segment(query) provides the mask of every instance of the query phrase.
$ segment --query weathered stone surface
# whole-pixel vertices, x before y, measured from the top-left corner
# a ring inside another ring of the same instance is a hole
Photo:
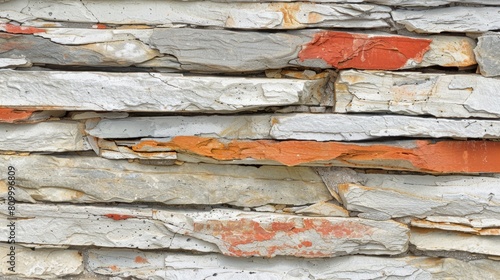
[[[410,224],[411,226],[421,228],[438,229],[448,231],[455,231],[469,233],[477,235],[500,235],[500,226],[498,226],[499,222],[496,222],[497,226],[496,228],[485,228],[485,229],[478,227],[471,227],[467,225],[462,224],[458,224],[447,222],[430,222],[426,219],[432,219],[434,217],[428,217],[424,220],[420,219],[411,219]],[[472,220],[467,223],[477,223],[477,218],[476,220]],[[495,221],[494,218],[487,222]],[[461,219],[466,219],[465,217]]]
[[[130,208],[63,205],[35,204],[25,204],[17,203],[16,208],[16,244],[31,244],[67,246],[90,246],[105,247],[151,249],[168,248],[172,249],[195,250],[201,252],[218,252],[217,247],[207,242],[191,237],[183,236],[167,229],[164,222],[152,218],[154,209],[148,208],[130,207]],[[7,219],[8,215],[7,208],[3,207],[0,211],[0,221],[4,224],[8,224]],[[0,230],[0,241],[6,242],[9,228],[3,226]]]
[[[160,279],[176,279],[180,280],[201,279],[240,279],[244,280],[257,279],[316,279],[320,280],[333,279],[377,279],[381,278],[400,279],[473,279],[482,280],[487,279],[496,280],[500,275],[494,268],[497,262],[486,260],[482,260],[466,262],[450,258],[443,259],[422,257],[387,258],[364,256],[350,256],[309,260],[286,257],[278,257],[271,259],[254,257],[250,258],[233,258],[225,256],[212,254],[207,255],[169,254],[159,254],[127,250],[90,250],[89,255],[89,263],[92,271],[103,275],[125,277],[130,275],[139,279],[151,279],[147,276],[154,276]],[[147,259],[148,263],[140,262]]]
[[[127,208],[60,205],[41,205],[17,204],[16,215],[21,218],[16,221],[16,242],[52,245],[92,245],[104,247],[114,247],[148,249],[163,248],[193,250],[204,252],[219,252],[233,256],[264,256],[269,257],[284,255],[307,257],[324,257],[351,254],[378,254],[390,255],[402,253],[407,249],[408,239],[408,229],[405,225],[392,221],[373,221],[356,218],[306,217],[265,213],[252,213],[228,209],[216,209],[209,211],[158,210],[149,208]],[[8,227],[0,228],[2,241],[6,241]],[[7,210],[2,210],[1,222],[7,223]]]
[[[269,140],[243,141],[235,140],[228,142],[210,138],[191,136],[179,136],[167,141],[144,140],[133,146],[133,150],[142,152],[155,151],[177,151],[179,160],[198,162],[206,162],[228,164],[266,164],[303,165],[322,166],[327,165],[366,168],[391,169],[433,173],[491,173],[500,172],[500,142],[488,141],[427,141],[421,140],[363,144],[359,143],[319,142],[313,141],[273,141]]]
[[[325,79],[314,80],[244,78],[214,77],[190,77],[177,75],[156,73],[118,73],[53,71],[47,72],[2,70],[0,74],[0,91],[8,94],[0,96],[0,104],[13,108],[27,106],[31,108],[69,110],[122,111],[213,111],[233,111],[270,106],[276,106],[294,104],[310,104],[318,103],[322,96]]]
[[[500,191],[497,187],[500,182],[500,176],[496,175],[476,177],[470,176],[435,176],[380,174],[373,173],[367,174],[359,172],[355,174],[350,171],[333,168],[329,173],[347,173],[347,175],[321,173],[325,176],[334,176],[347,179],[343,182],[339,179],[336,185],[327,184],[330,190],[338,193],[344,205],[348,210],[360,212],[359,217],[383,217],[390,218],[410,216],[424,218],[432,216],[445,216],[458,217],[465,220],[476,229],[495,227],[500,227]],[[386,200],[390,203],[380,203]]]
[[[390,34],[369,34],[311,30],[282,33],[240,32],[224,30],[194,29],[180,28],[174,29],[156,28],[148,42],[163,54],[173,56],[169,61],[179,66],[171,65],[171,67],[183,70],[209,72],[226,71],[235,72],[274,69],[300,65],[321,68],[336,68],[383,69],[390,70],[419,67],[432,65],[451,66],[467,66],[475,64],[473,49],[475,45],[472,40],[461,37],[434,36],[427,38],[421,38],[398,36]],[[457,51],[455,55],[450,55],[450,49]],[[197,38],[196,43],[190,38]],[[238,48],[238,52],[233,51]]]
[[[124,161],[112,161],[93,156],[55,156],[32,155],[28,156],[0,156],[0,168],[6,170],[9,165],[15,167],[18,171],[16,182],[17,189],[16,200],[33,202],[42,201],[84,203],[107,202],[153,202],[174,205],[199,204],[203,205],[216,204],[227,204],[245,207],[253,207],[268,204],[303,205],[311,204],[332,199],[321,179],[313,170],[303,167],[280,167],[264,166],[259,168],[248,166],[224,166],[201,164],[185,164],[181,166],[152,166]],[[0,176],[0,192],[2,197],[7,197],[7,172]],[[57,169],[57,176],[53,175]]]
[[[481,74],[485,76],[490,77],[500,76],[500,59],[497,55],[500,51],[500,33],[486,33],[479,37],[477,46],[474,50],[479,66]]]
[[[479,75],[428,74],[411,72],[374,72],[349,70],[341,72],[335,84],[336,100],[335,111],[340,113],[349,112],[382,112],[415,115],[431,115],[439,117],[450,117],[467,118],[471,117],[490,118],[500,118],[500,94],[496,89],[500,87],[500,79],[486,78]]]
[[[290,115],[273,117],[273,124],[270,133],[272,138],[282,140],[291,139],[325,141],[351,141],[373,139],[383,137],[410,137],[441,138],[445,137],[450,138],[499,138],[500,134],[500,121],[476,120],[456,120],[412,117],[406,116],[376,115],[351,115],[329,114],[292,114]]]
[[[390,6],[398,6],[419,7],[440,6],[455,3],[477,4],[488,5],[500,5],[500,0],[311,0],[307,2],[313,2],[324,3],[322,2],[331,3],[375,3]],[[296,0],[210,0],[213,2],[293,2]],[[195,0],[186,0],[189,1],[197,1]]]
[[[411,231],[410,243],[416,246],[417,250],[430,251],[464,251],[466,252],[482,254],[498,256],[500,255],[500,236],[480,236],[462,233],[447,231],[427,229],[412,228]]]
[[[157,212],[157,219],[165,221],[165,226],[172,231],[204,240],[217,245],[221,252],[226,255],[243,257],[256,256],[272,257],[282,255],[312,258],[337,256],[349,254],[387,254],[391,255],[401,253],[406,250],[407,229],[405,225],[391,221],[380,222],[353,218],[319,217],[306,217],[264,213],[253,213],[231,210],[213,210],[209,213],[199,213],[176,215],[171,219],[169,212]]]
[[[309,206],[303,206],[287,208],[282,209],[285,212],[289,212],[303,215],[308,216],[320,216],[343,217],[349,217],[349,212],[341,206],[331,201],[322,201],[324,202],[319,202]]]
[[[54,152],[81,151],[90,150],[90,147],[83,135],[84,125],[78,122],[64,121],[54,121],[52,122],[43,122],[32,124],[18,124],[0,123],[0,151],[19,151]]]
[[[8,108],[0,108],[0,123],[4,122],[7,123],[30,123],[43,121],[48,119],[52,117],[60,117],[65,115],[65,111],[44,111],[24,110],[20,110]]]
[[[93,23],[165,25],[170,26],[180,24],[186,24],[198,26],[205,26],[246,29],[291,29],[309,27],[373,28],[390,26],[385,20],[390,18],[390,8],[371,4],[314,4],[305,2],[289,3],[219,3],[208,1],[185,2],[181,1],[148,1],[148,5],[144,5],[141,1],[129,1],[121,3],[110,1],[86,1],[76,2],[68,0],[48,0],[41,2],[33,2],[26,0],[19,0],[0,5],[0,10],[13,11],[38,20],[54,21],[87,22]],[[118,10],[121,12],[109,12]],[[10,18],[7,13],[6,17]]]
[[[83,258],[81,252],[74,250],[62,249],[40,249],[32,250],[16,244],[0,243],[0,252],[2,264],[0,270],[0,276],[9,276],[26,277],[32,279],[51,279],[80,274],[83,270]],[[15,246],[15,274],[7,269],[12,266],[8,263],[11,257],[7,255],[11,253],[10,246]]]
[[[453,7],[419,10],[395,10],[391,12],[393,20],[398,23],[403,24],[408,30],[417,32],[426,33],[457,32],[483,32],[500,29],[500,18],[497,16],[500,11],[500,7],[471,7],[458,6]]]
[[[231,139],[274,139],[285,140],[289,139],[327,141],[351,141],[372,139],[384,137],[481,138],[500,138],[500,121],[492,120],[457,120],[393,116],[388,116],[327,114],[278,114],[274,115],[205,116],[183,117],[179,116],[165,117],[138,117],[119,119],[108,119],[100,121],[95,127],[88,129],[87,133],[95,137],[112,139],[149,137],[154,138],[169,138],[177,136],[192,136],[213,137]]]

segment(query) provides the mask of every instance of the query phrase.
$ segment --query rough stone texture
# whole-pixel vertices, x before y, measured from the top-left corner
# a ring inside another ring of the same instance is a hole
[[[322,166],[326,165],[367,168],[390,169],[434,173],[489,173],[500,172],[500,142],[490,141],[432,141],[418,140],[377,143],[352,143],[301,141],[273,141],[269,140],[241,141],[235,140],[228,142],[215,139],[192,136],[179,136],[167,141],[144,140],[133,146],[133,150],[142,152],[155,151],[177,151],[179,160],[198,162],[207,162],[223,164],[266,164],[303,165]]]
[[[114,73],[92,72],[71,72],[59,71],[43,72],[2,70],[0,76],[0,91],[9,94],[0,97],[1,104],[12,108],[26,106],[33,108],[67,110],[126,111],[213,111],[233,111],[270,106],[280,106],[294,104],[318,104],[323,94],[324,79],[315,80],[245,78],[205,77],[190,77],[177,75],[156,73]]]
[[[14,166],[18,171],[16,186],[17,190],[16,197],[17,201],[27,201],[31,202],[42,201],[84,203],[109,202],[153,202],[174,205],[192,205],[227,204],[245,207],[253,207],[268,204],[307,205],[332,199],[321,178],[308,168],[302,167],[281,167],[265,166],[258,168],[250,166],[224,166],[201,164],[185,164],[181,166],[153,166],[119,160],[113,161],[93,156],[55,156],[31,155],[29,156],[1,156],[0,168],[6,170],[9,165]],[[0,174],[0,192],[2,197],[7,197],[7,172]],[[57,177],[52,173],[57,169]]]
[[[340,113],[351,112],[362,112],[393,113],[413,115],[431,115],[439,117],[446,117],[467,118],[471,117],[490,118],[500,118],[500,94],[496,89],[500,87],[500,79],[487,78],[477,75],[430,74],[411,72],[374,72],[349,70],[341,72],[335,84],[336,100],[335,111]]]
[[[164,248],[190,250],[205,252],[221,252],[226,255],[237,256],[262,256],[271,257],[279,255],[287,255],[313,258],[344,255],[349,254],[390,255],[402,253],[408,248],[408,228],[403,224],[392,221],[374,221],[355,218],[313,217],[306,217],[268,213],[252,213],[228,209],[216,209],[209,211],[158,210],[150,208],[98,207],[92,206],[18,204],[16,210],[17,216],[23,218],[16,221],[16,242],[49,245],[97,246],[147,249]],[[2,241],[6,241],[8,227],[0,228]],[[7,211],[2,209],[2,223],[7,223]]]
[[[325,141],[348,141],[365,140],[386,137],[442,138],[479,138],[488,139],[500,137],[500,122],[496,121],[478,120],[453,120],[402,116],[380,115],[350,115],[328,114],[293,114],[284,116],[277,116],[273,118],[273,124],[270,133],[272,138],[282,140],[291,139]]]
[[[44,111],[24,110],[20,110],[8,108],[0,108],[0,123],[4,122],[7,123],[30,123],[43,121],[48,119],[52,117],[61,117],[65,115],[65,111]]]
[[[490,77],[500,76],[500,59],[497,54],[500,52],[500,33],[486,33],[478,38],[478,45],[474,50],[479,66],[480,71],[483,76]]]
[[[240,257],[259,256],[272,257],[280,255],[311,258],[339,256],[349,254],[357,254],[378,255],[382,254],[391,255],[402,253],[407,249],[407,229],[405,225],[392,221],[374,221],[355,218],[315,217],[307,217],[262,213],[255,213],[240,211],[215,209],[208,213],[178,214],[171,218],[169,212],[157,212],[157,218],[164,221],[167,228],[174,232],[194,237],[217,245],[223,254]]]
[[[39,279],[60,279],[60,277],[82,274],[83,268],[83,258],[81,252],[74,250],[62,249],[40,249],[32,250],[19,245],[4,243],[0,243],[0,252],[2,265],[0,271],[0,276],[6,276],[29,277]],[[11,257],[6,255],[11,253],[10,247],[15,245],[15,273],[8,270],[10,258]]]
[[[95,137],[112,139],[121,138],[139,138],[143,137],[158,138],[169,138],[177,136],[191,136],[214,137],[230,139],[274,139],[285,140],[289,139],[327,141],[353,141],[389,137],[464,138],[500,138],[500,122],[491,120],[455,120],[392,116],[348,115],[334,114],[291,114],[283,115],[277,114],[274,115],[205,116],[183,117],[179,116],[167,117],[145,117],[101,120],[95,127],[88,129],[87,133]]]
[[[350,256],[309,260],[296,258],[278,257],[271,259],[254,257],[250,258],[235,258],[212,254],[199,256],[184,254],[162,254],[129,250],[90,250],[89,255],[89,265],[92,271],[103,275],[125,277],[130,275],[139,279],[148,279],[154,275],[155,279],[240,279],[244,280],[257,279],[311,279],[316,280],[339,279],[377,279],[385,277],[392,279],[459,279],[463,278],[480,280],[487,279],[495,280],[499,275],[494,267],[498,262],[486,260],[482,260],[466,262],[450,258],[441,259],[422,257],[387,258],[364,256]]]
[[[480,236],[462,233],[438,230],[427,229],[411,228],[411,234],[410,243],[416,246],[417,249],[427,251],[464,251],[466,252],[482,254],[498,256],[500,255],[500,236]]]
[[[56,152],[79,151],[90,150],[90,147],[83,135],[84,125],[78,122],[66,121],[54,121],[52,122],[43,122],[32,124],[16,124],[0,123],[0,151],[17,151]]]
[[[398,23],[403,24],[409,31],[413,31],[421,33],[462,32],[483,32],[500,29],[500,18],[497,16],[500,11],[500,7],[468,7],[459,6],[453,7],[418,10],[395,10],[391,12],[393,20]]]
[[[303,2],[293,3],[219,3],[208,1],[187,2],[179,1],[148,1],[147,5],[140,1],[128,1],[120,3],[111,1],[86,1],[76,2],[68,0],[48,0],[41,2],[34,2],[26,0],[19,0],[0,5],[0,10],[13,11],[29,17],[49,21],[87,22],[105,24],[132,24],[165,25],[169,26],[183,24],[202,26],[249,29],[290,29],[310,27],[374,28],[379,27],[388,27],[389,25],[384,19],[390,18],[391,8],[369,4],[315,4]],[[109,13],[117,10],[121,12]]]

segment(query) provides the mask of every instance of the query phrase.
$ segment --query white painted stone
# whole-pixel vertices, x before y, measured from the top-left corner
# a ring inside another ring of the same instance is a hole
[[[24,58],[0,58],[0,68],[10,67],[27,66],[31,66],[30,62]]]
[[[32,250],[17,244],[0,243],[0,252],[2,265],[0,267],[0,276],[14,276],[32,279],[59,279],[65,276],[77,275],[83,272],[83,258],[81,252],[76,250],[60,249],[40,249]],[[15,257],[14,273],[7,269],[12,266],[9,264],[11,251],[10,246],[15,247],[14,251]]]
[[[403,137],[460,138],[500,138],[500,122],[495,120],[455,120],[402,116],[380,115],[353,115],[331,114],[292,114],[290,115],[273,117],[273,125],[270,133],[272,138],[281,140],[292,139],[324,141],[351,141],[373,139],[383,137]]]
[[[500,181],[500,176],[494,175],[488,176],[446,176],[381,174],[371,173],[367,174],[359,172],[353,174],[353,170],[336,168],[330,169],[318,169],[324,178],[328,188],[334,193],[338,193],[344,205],[348,210],[360,212],[361,217],[382,217],[391,218],[408,216],[413,217],[427,218],[431,222],[453,223],[467,225],[478,229],[496,227],[500,227],[500,194],[497,186]],[[449,217],[456,220],[431,220],[433,216]],[[327,180],[334,175],[338,179]],[[385,200],[389,203],[380,203]]]
[[[500,18],[498,14],[500,11],[500,7],[471,7],[458,6],[453,7],[419,10],[394,10],[391,12],[393,20],[397,23],[403,24],[409,31],[413,31],[421,33],[461,32],[483,32],[500,29]]]
[[[7,151],[55,152],[79,151],[90,150],[90,147],[83,135],[84,126],[81,123],[68,121],[53,121],[51,122],[43,122],[32,124],[16,124],[0,123],[0,151]]]
[[[438,229],[448,231],[455,231],[468,233],[478,235],[500,235],[500,227],[494,228],[486,228],[484,229],[475,227],[471,227],[467,225],[447,222],[443,223],[432,222],[428,221],[429,217],[427,217],[426,220],[418,219],[411,219],[410,224],[411,226],[421,228]]]
[[[479,75],[428,74],[412,72],[360,71],[350,70],[341,72],[335,84],[336,92],[336,100],[335,111],[340,113],[349,112],[360,112],[393,113],[413,115],[432,115],[438,117],[469,118],[469,117],[500,118],[500,93],[496,89],[500,87],[500,79],[486,78]]]
[[[417,250],[428,251],[461,251],[473,253],[491,255],[496,256],[500,256],[500,236],[480,236],[454,232],[428,229],[422,229],[412,228],[411,232],[410,243],[416,246]]]
[[[320,216],[343,217],[349,217],[349,213],[346,209],[341,206],[330,201],[326,201],[322,202],[319,202],[312,205],[300,207],[286,208],[282,210],[285,212],[290,212],[307,216]]]
[[[159,220],[165,221],[165,226],[173,232],[197,238],[217,245],[223,254],[240,257],[261,256],[272,257],[281,255],[311,258],[339,256],[349,254],[390,255],[402,253],[407,250],[407,229],[405,225],[392,221],[376,221],[353,218],[321,217],[307,217],[268,213],[256,213],[226,209],[215,209],[209,212],[197,212],[181,214],[174,214],[164,211],[157,211],[155,217]]]
[[[478,39],[478,44],[474,51],[476,55],[479,66],[480,71],[483,76],[492,77],[496,77],[500,76],[500,59],[497,54],[500,50],[500,33],[487,33],[482,35]]]
[[[318,175],[312,169],[300,167],[281,167],[265,166],[258,168],[250,166],[224,166],[201,164],[184,164],[180,166],[153,166],[121,160],[108,160],[93,156],[55,156],[31,155],[29,156],[0,156],[0,168],[6,170],[9,165],[14,166],[18,171],[16,186],[18,191],[15,198],[20,201],[39,202],[43,201],[84,203],[107,202],[151,202],[174,205],[208,204],[227,204],[245,207],[253,207],[269,204],[304,205],[330,200],[331,196]],[[7,196],[6,172],[0,175],[0,191],[2,198]]]
[[[0,96],[0,104],[13,108],[23,106],[34,108],[70,110],[121,111],[206,111],[233,111],[270,106],[280,106],[294,104],[303,104],[318,103],[317,98],[321,98],[323,90],[323,80],[272,79],[252,78],[206,77],[176,75],[156,73],[124,73],[47,71],[47,72],[2,70],[0,74],[0,91],[8,94]]]
[[[177,1],[162,1],[158,0],[150,1],[145,5],[139,1],[129,1],[121,3],[97,1],[88,1],[74,2],[67,0],[49,0],[41,2],[32,2],[25,0],[19,0],[0,5],[0,9],[12,11],[28,16],[48,21],[62,21],[119,24],[142,24],[171,26],[177,24],[186,24],[200,26],[252,29],[285,29],[311,27],[377,28],[390,26],[384,19],[390,18],[390,8],[369,4],[336,4],[326,3],[322,4],[302,3],[219,3],[208,1],[191,2]],[[25,6],[20,6],[21,2]]]

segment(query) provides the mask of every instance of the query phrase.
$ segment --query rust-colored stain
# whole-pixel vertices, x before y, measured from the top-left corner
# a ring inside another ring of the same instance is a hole
[[[26,26],[22,26],[10,24],[6,23],[8,24],[3,24],[3,26],[5,30],[7,33],[20,34],[31,34],[45,32],[45,29],[38,28],[34,27]]]
[[[125,220],[131,218],[136,218],[133,216],[129,215],[113,214],[105,214],[107,215],[103,215],[105,216],[112,219],[117,221],[120,220]]]
[[[116,265],[112,265],[108,267],[110,268],[110,269],[115,272],[119,270],[117,266]]]
[[[30,118],[34,112],[35,111],[27,110],[19,110],[7,108],[0,108],[0,122],[4,122],[13,123],[13,122],[26,120]]]
[[[214,236],[221,239],[224,243],[225,248],[224,253],[233,256],[247,257],[252,256],[259,256],[272,257],[276,255],[290,254],[295,256],[304,257],[315,257],[319,255],[323,257],[334,255],[334,249],[325,251],[321,245],[316,248],[311,240],[319,235],[324,242],[328,242],[335,239],[360,239],[372,234],[373,229],[369,226],[364,225],[354,221],[333,221],[325,219],[314,218],[292,219],[285,221],[258,222],[253,220],[243,218],[239,220],[227,221],[211,220],[201,223],[195,223],[193,232]],[[271,242],[277,245],[268,245]],[[251,249],[247,246],[252,244]]]
[[[363,145],[352,143],[304,141],[276,141],[270,140],[242,141],[236,140],[224,143],[216,139],[193,136],[178,136],[167,142],[143,141],[131,148],[135,151],[147,150],[160,147],[178,152],[182,152],[211,158],[222,161],[251,159],[260,160],[271,160],[290,166],[326,161],[353,167],[380,168],[398,170],[406,170],[435,173],[463,173],[500,172],[500,142],[486,141],[461,141],[447,140],[436,142],[428,140],[407,141],[405,142],[416,147],[410,148],[405,148],[395,145],[385,144]]]
[[[144,264],[149,263],[146,258],[144,258],[140,256],[136,256],[134,260],[135,264],[136,263]]]
[[[301,26],[300,22],[298,22],[296,18],[296,14],[300,11],[301,7],[301,3],[272,3],[268,5],[272,9],[281,12],[283,16],[283,19],[282,26],[286,28],[291,28]]]
[[[417,62],[421,62],[425,53],[429,50],[432,40],[399,36],[381,36],[330,31],[326,31],[315,34],[313,40],[305,45],[299,54],[299,59],[302,61],[309,59],[321,59],[333,67],[340,69],[352,68],[359,69],[384,70],[394,70],[403,68],[409,60],[413,60]]]
[[[92,28],[99,29],[107,29],[107,25],[100,23],[93,25]]]

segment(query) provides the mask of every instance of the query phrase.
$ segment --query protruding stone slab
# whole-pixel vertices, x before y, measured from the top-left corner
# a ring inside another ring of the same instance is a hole
[[[462,233],[447,231],[427,229],[411,228],[411,234],[410,243],[416,246],[417,250],[428,251],[460,251],[497,256],[500,256],[500,236],[480,236]]]
[[[0,156],[0,167],[7,171],[7,166],[12,166],[18,170],[16,185],[17,190],[16,197],[18,201],[40,202],[44,201],[82,203],[111,202],[145,202],[175,205],[185,205],[196,204],[203,205],[226,204],[244,207],[254,207],[268,204],[305,205],[331,200],[331,196],[318,175],[313,170],[303,167],[281,167],[265,166],[258,168],[250,166],[224,166],[201,164],[185,164],[181,166],[155,166],[132,163],[122,160],[108,160],[93,156],[55,156],[32,155],[28,156]],[[7,173],[0,175],[0,194],[5,198],[7,194]],[[56,169],[58,176],[53,176]]]
[[[410,72],[374,72],[349,70],[341,72],[335,84],[336,96],[335,111],[340,113],[353,112],[395,113],[413,115],[431,115],[439,117],[467,118],[471,117],[488,118],[500,118],[500,93],[495,89],[500,88],[500,80],[471,74],[467,75],[433,74]]]
[[[383,275],[392,279],[409,279],[456,278],[464,277],[475,280],[494,279],[500,276],[494,268],[497,262],[486,260],[481,260],[466,262],[450,258],[407,257],[403,258],[387,258],[367,256],[350,256],[316,259],[305,259],[285,257],[277,257],[272,259],[255,257],[249,258],[234,258],[215,254],[201,255],[194,255],[179,253],[156,253],[131,250],[89,250],[89,263],[90,271],[103,275],[120,277],[131,276],[144,280],[153,275],[159,279],[176,279],[180,280],[203,279],[297,279],[359,279],[363,278],[375,279]]]
[[[179,75],[156,73],[123,73],[49,71],[45,72],[2,70],[0,74],[0,91],[7,94],[0,96],[0,104],[12,108],[21,107],[66,110],[125,111],[170,111],[235,111],[270,106],[280,106],[294,104],[318,104],[322,97],[325,79],[317,80],[211,77],[191,77]]]
[[[483,76],[490,77],[495,77],[500,76],[500,59],[497,55],[500,51],[500,33],[486,33],[478,38],[478,44],[474,51],[476,58],[478,62],[480,71]]]
[[[500,7],[486,7],[454,6],[456,7],[416,10],[395,10],[391,12],[393,18],[395,22],[402,24],[410,31],[422,33],[460,32],[483,32],[500,29],[500,18],[497,16],[500,11]]]
[[[65,115],[65,111],[45,111],[25,110],[21,110],[9,108],[0,108],[0,123],[30,123],[43,121],[48,119],[52,117],[60,117]]]
[[[84,127],[82,123],[67,121],[54,121],[50,122],[44,122],[32,124],[16,124],[0,123],[0,151],[15,151],[38,152],[58,152],[79,151],[90,150],[90,147],[83,135]]]
[[[351,254],[366,254],[373,255],[386,254],[390,255],[402,253],[407,249],[407,229],[405,225],[391,221],[373,221],[354,218],[319,217],[306,217],[264,213],[253,213],[231,210],[213,210],[209,213],[178,214],[171,218],[169,212],[158,212],[156,218],[165,221],[165,226],[174,232],[197,238],[217,245],[223,254],[231,256],[243,257],[258,256],[272,257],[281,255],[311,258],[337,256]]]
[[[0,276],[10,276],[25,277],[31,279],[54,279],[68,276],[77,275],[83,272],[83,260],[82,253],[76,250],[62,249],[39,249],[33,250],[16,244],[0,243],[0,252],[2,265],[0,269]],[[11,257],[7,255],[12,253],[10,246],[15,246],[14,252],[16,261],[14,267],[15,273],[9,270],[10,265],[9,262]]]
[[[145,140],[131,147],[135,150],[143,152],[152,151],[177,151],[179,160],[199,162],[207,162],[233,164],[272,164],[322,166],[327,165],[366,168],[401,170],[434,173],[491,173],[500,172],[500,142],[488,141],[427,141],[421,140],[378,143],[350,143],[303,141],[273,141],[269,140],[243,141],[234,140],[228,142],[215,139],[192,136],[180,136],[168,141]]]

